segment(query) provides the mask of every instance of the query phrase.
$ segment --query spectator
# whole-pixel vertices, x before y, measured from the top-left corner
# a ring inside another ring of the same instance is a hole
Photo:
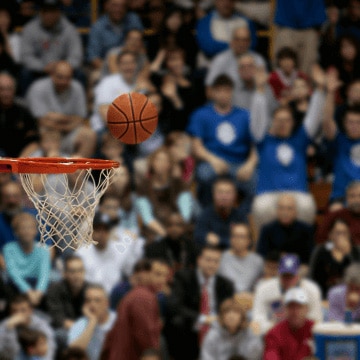
[[[79,82],[73,79],[73,71],[70,64],[64,61],[55,63],[52,71],[51,76],[35,81],[29,89],[26,96],[29,107],[32,114],[37,119],[41,129],[57,130],[62,133],[61,152],[70,155],[76,154],[80,157],[91,157],[95,150],[96,137],[94,132],[85,124],[85,119],[87,114],[86,105],[86,97],[83,89]]]
[[[354,261],[359,260],[359,250],[352,245],[350,230],[348,224],[340,218],[335,219],[330,228],[329,237],[327,244],[319,245],[312,255],[310,271],[310,276],[320,287],[322,291],[322,296],[325,300],[329,289],[341,282],[346,268]]]
[[[256,58],[251,54],[242,54],[238,59],[238,76],[240,81],[238,81],[234,90],[233,97],[233,104],[238,107],[248,110],[250,110],[251,104],[256,93],[256,83],[255,79],[257,66],[256,62]],[[278,104],[274,95],[272,89],[270,85],[266,83],[264,86],[264,93],[267,100],[267,104],[268,112],[271,113],[277,108]],[[265,69],[265,67],[260,67],[261,69]]]
[[[19,355],[21,351],[21,346],[18,339],[17,330],[18,326],[25,326],[31,329],[42,332],[47,337],[47,352],[43,359],[46,360],[53,360],[54,358],[56,346],[55,345],[53,330],[43,318],[35,314],[30,301],[26,295],[22,294],[16,296],[11,300],[9,309],[11,314],[0,323],[0,352],[8,348],[8,355],[15,357]]]
[[[89,285],[85,291],[85,302],[82,310],[84,316],[77,320],[71,327],[69,331],[68,342],[70,347],[77,347],[83,350],[86,350],[90,360],[98,360],[107,334],[110,330],[115,322],[116,317],[116,313],[109,309],[109,303],[107,294],[104,288],[100,285]]]
[[[250,54],[254,59],[257,66],[266,67],[266,63],[263,57],[250,49],[251,39],[251,31],[246,27],[241,26],[233,30],[232,36],[230,44],[230,48],[221,52],[213,58],[210,64],[206,75],[205,82],[206,86],[211,86],[216,77],[222,74],[227,75],[234,82],[235,86],[240,84],[241,81],[239,77],[238,66],[238,58],[245,54]]]
[[[57,282],[51,283],[46,295],[46,305],[47,311],[52,320],[52,325],[55,330],[57,341],[60,348],[66,344],[67,340],[68,331],[74,323],[82,314],[82,308],[84,304],[84,295],[88,284],[85,280],[85,270],[83,262],[79,257],[74,255],[64,258],[64,269],[63,278]]]
[[[326,214],[323,221],[320,225],[318,229],[316,238],[318,243],[322,243],[327,242],[331,226],[334,222],[335,219],[341,219],[345,221],[348,225],[350,230],[351,237],[353,244],[360,245],[360,229],[358,220],[360,213],[360,181],[356,180],[351,182],[350,182],[346,188],[345,206],[335,211],[331,211]]]
[[[4,183],[1,187],[0,195],[1,197],[0,227],[0,246],[1,252],[4,245],[15,240],[15,234],[11,224],[13,220],[14,216],[22,212],[28,212],[35,215],[34,209],[29,209],[23,206],[23,194],[21,186],[19,183],[11,180]]]
[[[91,120],[91,125],[94,130],[98,132],[104,129],[105,125],[107,122],[107,111],[109,106],[114,98],[124,93],[128,93],[134,91],[147,90],[148,84],[144,85],[144,83],[138,83],[136,54],[133,53],[126,50],[120,53],[117,58],[118,68],[118,73],[106,76],[98,83],[94,90],[94,111]],[[110,1],[124,1],[122,0],[107,0]]]
[[[68,62],[74,71],[79,71],[83,58],[83,53],[81,39],[76,29],[62,14],[60,8],[60,2],[57,0],[42,0],[40,14],[24,26],[22,37],[21,46],[21,62],[24,67],[24,72],[22,78],[23,95],[32,81],[42,76],[51,74],[55,67],[56,62],[62,60]]]
[[[323,317],[321,306],[321,294],[319,286],[310,280],[300,277],[299,271],[300,267],[300,262],[298,257],[292,254],[282,255],[279,267],[279,275],[275,278],[261,281],[255,290],[254,298],[253,317],[253,327],[263,335],[273,326],[284,319],[284,300],[283,296],[285,292],[291,288],[295,287],[303,289],[306,293],[309,299],[309,318],[317,322],[322,321]]]
[[[274,42],[274,54],[278,54],[277,53],[281,47],[288,46],[295,50],[302,49],[299,66],[300,70],[309,75],[311,67],[317,60],[317,53],[319,38],[317,30],[326,19],[325,6],[325,2],[322,0],[315,2],[311,0],[305,0],[298,4],[296,0],[281,0],[276,3],[275,14],[275,23],[277,26]],[[312,14],[311,18],[307,14]]]
[[[109,294],[116,283],[125,276],[130,274],[134,265],[138,259],[142,257],[142,251],[143,244],[140,240],[136,241],[124,233],[120,241],[114,241],[110,238],[111,222],[106,216],[99,213],[95,215],[93,226],[93,239],[95,244],[77,249],[75,253],[83,260],[85,271],[85,279],[90,282],[95,282],[104,285],[105,290]]]
[[[228,360],[231,355],[241,355],[250,360],[259,360],[262,358],[263,346],[261,338],[253,334],[247,323],[246,314],[239,304],[234,299],[228,299],[221,303],[219,314],[219,319],[209,331],[205,338],[202,346],[200,360]]]
[[[126,360],[137,360],[145,350],[150,348],[159,349],[160,345],[161,321],[160,317],[158,300],[153,287],[158,280],[158,276],[150,276],[143,279],[144,283],[136,286],[124,297],[117,309],[117,320],[107,336],[101,355],[101,360],[117,360],[120,353]],[[151,273],[154,271],[152,266]]]
[[[3,34],[0,31],[0,72],[6,72],[10,74],[16,78],[18,77],[19,70],[19,66],[16,64],[11,55],[8,51],[7,48],[6,40]],[[0,28],[1,26],[1,7],[0,9]]]
[[[197,243],[201,245],[208,244],[221,246],[223,248],[228,248],[230,244],[230,224],[238,222],[246,222],[246,216],[236,208],[237,202],[236,186],[233,180],[227,177],[223,176],[216,179],[213,185],[213,205],[205,208],[200,214],[195,224],[194,234],[194,238]]]
[[[61,8],[66,17],[77,27],[90,27],[91,19],[90,21],[91,13],[91,5],[88,1],[84,0],[61,0]]]
[[[138,260],[134,267],[132,274],[126,280],[122,281],[115,285],[111,292],[110,299],[111,309],[116,310],[120,302],[127,293],[133,288],[139,285],[148,285],[151,269],[151,261],[145,258],[141,258],[143,259]]]
[[[143,28],[141,21],[136,14],[127,10],[127,0],[105,0],[105,14],[98,19],[91,27],[87,49],[87,58],[94,69],[101,69],[107,51],[116,46],[120,46],[123,44],[125,36],[129,30],[134,29],[142,30]]]
[[[269,83],[273,90],[274,94],[279,101],[283,101],[287,103],[289,98],[291,98],[290,91],[294,83],[297,78],[301,78],[306,79],[306,75],[298,70],[298,57],[296,52],[292,48],[286,47],[282,47],[276,55],[276,68],[270,75],[269,79]]]
[[[276,219],[268,224],[265,224],[261,230],[259,239],[257,245],[257,251],[264,259],[270,251],[277,251],[280,253],[294,253],[298,255],[303,266],[308,266],[310,255],[313,249],[314,243],[313,239],[314,235],[314,228],[303,222],[296,219],[298,214],[297,209],[296,199],[293,195],[283,194],[279,196],[277,203],[277,212]]]
[[[338,285],[330,289],[328,293],[329,310],[328,317],[328,321],[336,321],[343,322],[345,319],[345,312],[350,309],[352,316],[352,321],[359,322],[360,320],[360,288],[359,275],[360,267],[359,263],[352,264],[346,269],[344,277],[344,284]]]
[[[272,359],[285,360],[291,359],[298,360],[303,360],[306,356],[310,356],[312,353],[311,343],[312,339],[312,328],[315,322],[308,318],[308,313],[310,304],[310,300],[306,292],[300,288],[292,288],[285,293],[284,300],[286,308],[286,314],[285,319],[269,331],[265,338],[265,343],[264,360],[274,360]]]
[[[336,31],[339,36],[346,35],[351,35],[355,37],[360,41],[360,32],[359,23],[360,19],[359,8],[360,4],[359,0],[351,0],[347,2],[347,8],[345,12],[337,24]]]
[[[240,14],[235,9],[235,0],[214,0],[215,9],[209,12],[210,13],[197,21],[196,28],[197,39],[200,48],[206,56],[206,57],[211,58],[229,47],[232,32],[235,28],[244,27],[249,29],[251,33],[251,48],[254,49],[257,41],[255,25],[249,20]]]
[[[138,196],[136,200],[136,207],[141,220],[145,228],[145,232],[149,233],[150,238],[157,236],[166,236],[165,224],[165,220],[170,211],[179,211],[182,217],[186,223],[190,223],[194,216],[195,209],[194,200],[191,193],[187,189],[185,185],[180,179],[176,178],[172,175],[173,163],[169,152],[166,148],[162,147],[152,153],[148,161],[149,167],[149,176],[142,181],[137,190]]]
[[[161,354],[159,350],[155,349],[148,349],[144,351],[140,358],[140,360],[161,360]]]
[[[345,194],[345,189],[351,181],[360,179],[360,168],[358,158],[358,149],[360,142],[360,109],[355,106],[350,108],[345,112],[343,120],[344,132],[339,129],[334,119],[334,110],[335,94],[340,84],[335,71],[331,71],[328,75],[328,89],[324,113],[323,131],[326,139],[330,142],[333,150],[334,166],[334,179],[332,191],[330,198],[332,202],[341,202]]]
[[[196,171],[196,176],[198,184],[198,198],[202,206],[208,206],[211,202],[211,186],[217,175],[229,174],[236,182],[238,188],[244,195],[244,200],[242,204],[243,209],[248,212],[253,195],[255,184],[255,178],[254,174],[257,161],[257,156],[251,145],[251,140],[249,127],[250,117],[248,112],[242,109],[237,108],[232,105],[232,100],[234,85],[230,78],[224,75],[221,75],[214,80],[211,89],[211,96],[214,102],[198,109],[192,114],[187,131],[193,138],[193,151],[194,155],[199,162]]]
[[[279,263],[281,255],[276,251],[270,251],[264,259],[264,273],[263,277],[260,281],[272,278],[277,277],[278,273]]]
[[[249,226],[244,223],[234,223],[230,225],[230,249],[224,252],[222,256],[219,272],[219,274],[231,280],[233,283],[237,294],[250,294],[253,290],[256,283],[263,274],[264,263],[261,257],[251,251],[252,245],[251,235]]]
[[[89,360],[89,358],[86,352],[86,351],[76,347],[70,347],[66,349],[65,350],[61,356],[61,360]]]
[[[48,349],[47,339],[44,333],[35,329],[24,327],[18,328],[18,340],[21,347],[21,355],[16,359],[22,360],[26,360],[41,359],[46,356]]]
[[[2,156],[18,157],[23,148],[32,143],[37,139],[37,125],[35,120],[27,109],[23,106],[17,103],[15,99],[16,87],[16,81],[11,75],[4,73],[0,73],[0,117],[3,119],[0,125],[0,151]]]
[[[218,274],[221,257],[221,252],[218,248],[208,245],[203,247],[197,259],[197,265],[196,269],[185,269],[175,274],[171,298],[169,302],[170,324],[172,331],[171,341],[168,341],[170,355],[176,360],[185,359],[190,360],[197,359],[199,351],[199,346],[212,323],[216,320],[220,305],[224,300],[234,295],[234,288],[232,282]]]
[[[145,248],[145,257],[151,259],[162,259],[171,265],[173,272],[182,269],[194,267],[195,264],[196,254],[195,246],[193,240],[188,237],[187,230],[187,226],[179,212],[173,212],[168,215],[166,223],[166,230],[167,236],[163,238],[159,241],[148,244]]]
[[[43,296],[47,290],[49,282],[49,275],[51,266],[50,261],[50,250],[46,247],[41,247],[36,244],[37,228],[37,222],[34,216],[28,213],[19,213],[12,219],[12,225],[16,237],[16,241],[6,244],[3,250],[7,273],[10,283],[18,293],[26,293],[31,301],[32,305],[37,306],[41,303]]]
[[[295,124],[291,108],[281,106],[274,112],[271,126],[267,106],[267,101],[264,92],[267,76],[264,70],[258,70],[256,75],[257,89],[251,108],[251,119],[250,130],[257,145],[258,155],[260,159],[257,189],[257,195],[254,200],[253,211],[254,220],[259,229],[264,224],[275,218],[276,207],[274,206],[281,192],[287,191],[295,196],[299,210],[298,219],[310,223],[314,222],[315,210],[315,204],[312,195],[308,193],[308,186],[306,180],[307,169],[306,164],[306,149],[311,139],[317,134],[322,118],[322,109],[324,101],[323,86],[326,78],[320,68],[314,67],[313,77],[317,85],[317,90],[313,93],[310,105],[303,123],[299,128],[295,129]]]

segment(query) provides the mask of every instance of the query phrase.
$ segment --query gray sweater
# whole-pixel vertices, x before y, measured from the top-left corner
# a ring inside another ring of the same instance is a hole
[[[48,63],[61,60],[69,61],[73,68],[77,68],[81,65],[83,58],[83,51],[80,37],[76,29],[66,18],[62,16],[59,22],[53,30],[48,30],[43,27],[39,16],[32,20],[24,27],[21,42],[21,63],[27,68],[33,71],[41,71]]]
[[[201,350],[200,360],[228,360],[231,355],[241,355],[249,360],[259,360],[262,358],[263,348],[263,344],[261,338],[253,334],[250,329],[241,330],[232,336],[226,329],[216,322],[209,331],[204,340]]]

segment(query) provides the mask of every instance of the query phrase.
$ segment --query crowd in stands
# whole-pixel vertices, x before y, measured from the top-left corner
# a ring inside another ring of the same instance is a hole
[[[312,330],[315,324],[332,321],[360,321],[360,0],[106,0],[98,0],[97,19],[93,19],[89,0],[8,0],[0,3],[0,157],[65,157],[98,158],[122,163],[97,207],[93,223],[93,244],[62,252],[49,245],[39,245],[36,212],[16,175],[0,171],[0,360],[299,360],[314,359]],[[158,109],[159,121],[155,134],[139,145],[124,145],[107,132],[107,111],[114,97],[130,91],[146,94]],[[325,208],[320,209],[315,184],[326,187]],[[259,32],[272,28],[268,41]]]

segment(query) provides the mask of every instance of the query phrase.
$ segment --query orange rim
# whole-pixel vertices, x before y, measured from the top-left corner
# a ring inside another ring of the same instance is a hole
[[[116,168],[120,167],[120,163],[115,161],[98,159],[78,158],[63,158],[39,157],[37,158],[0,158],[0,172],[15,173],[24,173],[51,174],[72,173],[81,169],[89,169],[98,170]]]

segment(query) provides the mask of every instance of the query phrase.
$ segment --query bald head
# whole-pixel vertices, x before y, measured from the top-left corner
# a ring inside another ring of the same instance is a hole
[[[21,186],[17,183],[13,181],[10,181],[2,186],[1,191],[1,204],[3,211],[7,213],[9,215],[13,215],[17,213],[21,210],[22,204],[22,191]]]
[[[288,225],[292,224],[295,220],[297,215],[297,205],[295,197],[289,194],[284,194],[279,197],[277,204],[277,218],[280,223],[284,225]]]
[[[232,34],[231,45],[230,43],[231,48],[235,54],[236,56],[240,56],[248,52],[251,44],[251,34],[247,26],[243,26],[235,29],[234,30]]]
[[[59,61],[55,66],[53,72],[51,76],[55,89],[57,93],[61,93],[67,90],[70,86],[73,75],[73,70],[71,66],[68,62],[64,61]]]
[[[0,106],[4,108],[12,106],[15,97],[16,87],[16,82],[14,78],[10,75],[6,73],[1,73],[0,76]]]

